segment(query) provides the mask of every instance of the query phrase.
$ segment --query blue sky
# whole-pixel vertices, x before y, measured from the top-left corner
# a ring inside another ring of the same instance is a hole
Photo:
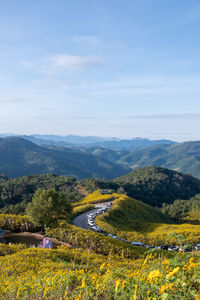
[[[0,0],[0,133],[10,132],[23,134],[40,133],[65,135],[70,134],[82,135],[115,136],[123,138],[146,137],[153,139],[168,138],[180,141],[200,139],[200,41],[199,37],[200,27],[200,1],[170,0],[166,1],[156,0],[83,0],[58,0],[38,0],[34,1],[20,0]]]

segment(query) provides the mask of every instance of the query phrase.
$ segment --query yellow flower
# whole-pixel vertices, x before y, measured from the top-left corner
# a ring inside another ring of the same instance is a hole
[[[173,271],[166,275],[166,279],[167,279],[175,275],[180,269],[180,267],[175,267],[177,268],[173,269]]]
[[[82,283],[80,288],[84,289],[86,287],[86,283],[85,279],[82,279]]]
[[[133,300],[136,300],[138,287],[138,284],[135,284],[135,287]]]
[[[160,292],[161,294],[165,292],[165,290],[169,287],[166,285],[162,285],[160,289]]]
[[[119,286],[121,282],[121,280],[119,278],[117,281],[116,279],[115,289],[115,293],[117,293]]]
[[[122,289],[124,289],[126,284],[126,283],[125,279],[122,283]]]
[[[147,279],[152,285],[153,281],[157,282],[157,279],[162,277],[162,275],[159,269],[158,269],[151,271],[148,276]]]
[[[169,259],[167,259],[161,264],[165,265],[169,265],[170,262]]]
[[[100,270],[101,270],[105,269],[106,263],[104,263],[100,266]]]

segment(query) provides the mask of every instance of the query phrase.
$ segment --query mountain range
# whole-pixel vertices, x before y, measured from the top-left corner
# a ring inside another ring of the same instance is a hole
[[[73,149],[66,147],[41,147],[25,139],[18,137],[9,137],[0,139],[0,174],[4,174],[10,177],[17,177],[32,174],[54,173],[58,175],[73,175],[80,179],[90,177],[106,178],[110,179],[127,173],[130,169],[113,163],[109,161],[84,152],[77,149]]]
[[[10,177],[14,177],[32,174],[54,173],[58,175],[74,175],[80,179],[90,177],[111,179],[123,175],[131,170],[139,169],[144,167],[151,166],[163,167],[200,177],[200,141],[193,141],[181,143],[165,140],[159,140],[153,141],[146,139],[137,138],[128,140],[121,140],[116,138],[84,137],[68,136],[64,137],[48,135],[42,135],[20,136],[8,137],[9,135],[3,135],[0,139],[0,174],[4,174]]]
[[[200,177],[200,141],[186,142],[178,144],[166,145],[161,145],[138,151],[131,152],[127,155],[120,158],[120,164],[127,166],[132,169],[138,169],[143,167],[152,166],[156,166],[163,167],[174,170],[193,175],[193,176]]]
[[[126,139],[112,138],[89,136],[84,137],[82,136],[69,135],[65,136],[51,135],[46,135],[35,134],[31,135],[21,135],[17,136],[28,140],[38,145],[42,146],[46,145],[61,146],[82,147],[86,147],[90,146],[95,147],[99,147],[108,149],[121,150],[129,150],[127,151],[134,150],[145,149],[152,146],[156,145],[167,144],[174,144],[175,142],[168,140],[163,139],[161,140],[152,140],[141,138]],[[13,136],[13,134],[0,134],[0,137],[6,137]]]

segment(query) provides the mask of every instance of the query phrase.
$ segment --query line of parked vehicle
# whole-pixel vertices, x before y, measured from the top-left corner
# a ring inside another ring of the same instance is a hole
[[[197,244],[193,246],[189,245],[182,245],[182,247],[179,247],[175,245],[173,246],[164,245],[156,246],[150,245],[146,245],[141,242],[131,242],[125,239],[121,238],[117,236],[106,232],[99,228],[95,222],[95,218],[100,214],[102,214],[106,212],[107,210],[111,208],[112,204],[112,201],[101,208],[98,209],[94,212],[87,215],[87,222],[91,229],[96,232],[99,232],[105,235],[114,239],[117,239],[125,242],[130,243],[133,245],[147,248],[158,249],[172,251],[190,252],[194,250],[198,251],[199,249],[200,251],[200,244]]]
[[[112,204],[111,202],[107,204],[101,208],[97,209],[94,213],[91,213],[87,215],[87,222],[91,229],[96,232],[100,232],[106,235],[106,233],[98,227],[94,220],[97,216],[97,215],[105,213],[107,210],[111,208]]]

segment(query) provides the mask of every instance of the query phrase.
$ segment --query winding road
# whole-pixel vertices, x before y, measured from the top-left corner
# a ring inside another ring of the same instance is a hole
[[[99,209],[104,207],[108,207],[108,204],[112,203],[114,201],[108,201],[110,202],[106,202],[95,204],[95,209],[93,209],[79,215],[80,216],[75,217],[73,221],[73,225],[87,230],[94,231],[90,225],[89,227],[88,220],[88,216],[89,214],[93,214],[99,210]],[[143,243],[139,242],[131,242],[127,240],[121,238],[107,233],[100,230],[99,231],[105,235],[107,235],[113,238],[117,238],[118,239],[136,246],[143,246],[143,247],[159,249],[173,251],[178,251],[179,249],[179,247],[175,246],[174,248],[176,249],[169,249],[173,247],[169,247],[165,245],[159,246],[144,245]],[[200,249],[200,244],[196,244],[195,249],[198,250]],[[94,219],[95,220],[95,216]],[[95,221],[93,222],[95,223]],[[181,251],[183,251],[182,249]]]
[[[90,210],[74,218],[73,223],[72,221],[73,225],[74,225],[81,228],[93,231],[91,227],[89,226],[87,222],[87,218],[88,214],[90,214],[94,213],[100,208],[106,207],[114,201],[107,201],[109,202],[104,202],[95,204],[95,209]]]
[[[81,228],[85,229],[90,230],[92,231],[91,227],[88,225],[87,220],[87,215],[91,213],[95,213],[98,209],[97,207],[96,209],[90,210],[76,217],[75,218],[73,221],[73,225],[74,225]]]

